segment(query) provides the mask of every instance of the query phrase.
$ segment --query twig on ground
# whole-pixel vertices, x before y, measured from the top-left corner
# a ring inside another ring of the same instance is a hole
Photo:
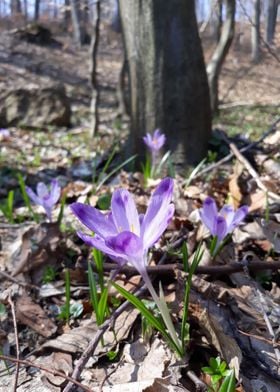
[[[267,329],[272,339],[273,343],[276,341],[276,336],[275,334],[269,318],[266,311],[265,306],[268,307],[267,306],[265,298],[254,280],[250,277],[248,269],[248,260],[245,256],[242,261],[243,269],[245,274],[251,283],[252,283],[253,289],[256,294],[259,298],[259,303],[261,310],[262,315],[266,324]],[[278,364],[278,370],[280,366],[280,352],[278,348],[275,344],[272,344],[277,362]]]
[[[77,362],[74,370],[71,376],[75,379],[79,378],[84,367],[88,361],[90,356],[93,354],[99,342],[106,331],[112,326],[119,315],[130,305],[130,301],[125,301],[112,313],[111,317],[104,322],[99,328],[95,336],[89,344],[87,348]],[[143,294],[146,290],[146,285],[143,285],[140,289],[133,293],[137,297]],[[173,243],[173,248],[180,246],[185,237],[185,236],[179,239]],[[70,381],[66,386],[63,392],[71,392],[73,385]],[[164,253],[161,258],[158,264],[163,264],[166,259],[166,253]]]
[[[130,301],[125,301],[112,313],[111,317],[104,322],[99,328],[99,329],[80,358],[77,362],[74,370],[72,374],[72,379],[77,380],[80,376],[81,372],[88,361],[90,357],[94,352],[99,342],[104,334],[111,326],[114,322],[117,317],[130,305]],[[74,384],[70,381],[66,386],[63,392],[70,392]],[[145,285],[133,295],[138,296],[146,290]]]
[[[35,285],[24,282],[17,279],[13,277],[7,273],[3,271],[0,271],[0,281],[1,279],[1,275],[6,279],[10,280],[10,281],[19,285],[20,286],[27,288],[34,289],[39,291],[40,289],[41,288]]]
[[[232,152],[236,157],[245,167],[251,176],[253,177],[257,184],[259,188],[265,192],[274,200],[275,200],[279,201],[280,199],[279,195],[275,194],[275,193],[268,190],[261,180],[259,175],[249,162],[240,151],[234,143],[229,141],[225,134],[222,134],[222,136],[225,141],[229,146]]]
[[[280,117],[278,117],[257,141],[253,142],[242,148],[240,150],[241,153],[245,152],[256,146],[261,143],[264,139],[276,130],[276,126],[280,121]],[[227,155],[227,156],[216,162],[212,164],[211,164],[197,173],[193,178],[194,179],[199,177],[207,173],[216,169],[222,165],[223,164],[231,160],[234,156],[232,152]]]
[[[243,265],[239,262],[230,262],[229,264],[221,265],[198,266],[194,274],[202,274],[215,275],[228,274],[238,272],[243,270]],[[173,264],[169,264],[152,266],[148,266],[147,270],[149,274],[155,274],[158,276],[170,276],[171,272],[175,273],[176,270],[183,270],[183,266],[182,263],[175,263]],[[280,269],[280,261],[269,262],[265,261],[249,261],[248,266],[249,270],[255,271],[268,270],[276,270]],[[127,265],[123,266],[120,272],[126,275],[135,275],[139,274],[135,268]],[[104,271],[109,272],[116,268],[116,265],[112,263],[104,263]],[[93,266],[94,271],[96,267]]]
[[[19,360],[20,352],[19,344],[18,333],[16,318],[15,308],[13,300],[12,300],[10,294],[8,300],[8,301],[10,305],[11,309],[13,322],[15,339],[16,352],[16,356],[17,360]],[[14,384],[13,391],[16,392],[17,388],[19,373],[19,362],[16,362],[15,379]]]
[[[190,370],[186,373],[190,380],[194,383],[196,387],[196,391],[201,392],[206,392],[208,391],[208,387],[204,382],[199,379],[193,371]]]
[[[39,369],[55,376],[61,377],[67,380],[83,389],[86,392],[92,392],[92,390],[90,389],[71,377],[59,371],[53,370],[51,370],[43,366],[39,365],[27,360],[23,360],[9,356],[0,354],[0,360],[13,362],[14,363],[28,367],[31,367]]]

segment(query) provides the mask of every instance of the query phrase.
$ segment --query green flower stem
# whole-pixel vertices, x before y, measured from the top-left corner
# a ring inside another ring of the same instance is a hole
[[[148,275],[146,271],[141,274],[144,281],[153,299],[161,313],[161,316],[172,339],[176,345],[181,354],[182,356],[183,354],[182,345],[178,337],[173,324],[170,316],[170,312],[164,299],[159,298],[154,288]]]

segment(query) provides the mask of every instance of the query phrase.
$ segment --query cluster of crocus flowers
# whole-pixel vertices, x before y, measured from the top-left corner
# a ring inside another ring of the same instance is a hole
[[[220,211],[218,211],[216,203],[214,199],[208,196],[204,201],[202,209],[200,209],[200,215],[201,219],[204,224],[208,229],[213,237],[217,238],[216,246],[216,250],[222,242],[244,219],[248,213],[248,207],[244,205],[235,211],[231,205],[224,205]]]
[[[94,236],[88,235],[80,231],[76,232],[79,236],[86,244],[99,250],[106,254],[121,266],[126,263],[129,263],[135,267],[141,275],[161,313],[163,319],[172,339],[179,348],[181,346],[171,320],[168,308],[161,298],[159,298],[154,289],[151,282],[146,269],[148,251],[159,239],[167,227],[174,214],[174,204],[172,203],[173,189],[173,180],[170,178],[165,178],[160,183],[154,192],[151,198],[145,214],[138,214],[135,203],[132,196],[127,190],[123,189],[116,190],[112,195],[111,206],[111,211],[107,214],[102,214],[99,210],[88,205],[78,203],[74,203],[70,206],[73,213],[90,231],[94,232]]]
[[[152,168],[154,171],[159,152],[165,143],[166,139],[165,134],[161,133],[159,129],[156,129],[153,134],[147,133],[143,138],[144,142],[149,149],[151,154],[151,158]]]
[[[36,194],[30,187],[26,187],[26,192],[31,200],[36,204],[42,206],[45,210],[47,216],[50,222],[52,221],[52,210],[54,206],[58,201],[60,197],[61,193],[61,189],[57,180],[55,179],[51,181],[50,187],[48,190],[48,188],[43,182],[39,182],[37,185],[36,190]]]

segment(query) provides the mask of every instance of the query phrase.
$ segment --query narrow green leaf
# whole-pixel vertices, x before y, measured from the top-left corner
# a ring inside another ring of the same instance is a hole
[[[101,187],[106,181],[123,167],[127,164],[134,160],[135,159],[137,155],[133,155],[133,156],[129,158],[119,165],[114,169],[99,182],[96,189],[98,191]]]
[[[90,295],[90,301],[96,316],[96,320],[98,325],[100,325],[99,321],[98,304],[98,296],[96,283],[92,268],[89,261],[88,266],[88,276]]]
[[[20,188],[24,202],[30,213],[33,217],[33,218],[36,223],[39,223],[39,219],[37,214],[35,213],[33,209],[29,198],[26,192],[25,186],[25,182],[22,175],[19,173],[17,176]]]
[[[98,305],[98,317],[100,321],[100,325],[101,324],[104,322],[105,318],[106,311],[107,307],[108,293],[108,288],[105,288],[102,292]]]
[[[165,326],[163,322],[159,319],[154,316],[147,308],[142,301],[114,282],[112,282],[113,287],[115,287],[123,297],[127,300],[141,312],[141,313],[151,325],[153,327],[158,330],[174,350],[180,355],[181,355],[181,351],[174,342],[168,334],[165,329]]]
[[[232,369],[230,374],[227,376],[225,378],[219,390],[219,392],[235,392],[236,386],[236,384],[234,370]]]
[[[61,200],[61,204],[59,213],[57,221],[58,225],[59,226],[60,226],[62,221],[64,210],[67,194],[66,191],[62,196]]]
[[[189,271],[189,262],[188,264],[189,259],[188,250],[186,242],[184,242],[182,246],[182,252],[183,264],[183,268],[184,272],[188,273],[187,272]]]

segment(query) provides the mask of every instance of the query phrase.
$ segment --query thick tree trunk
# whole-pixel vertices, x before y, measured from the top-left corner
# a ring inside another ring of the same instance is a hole
[[[99,101],[99,91],[97,77],[97,56],[99,40],[100,32],[100,15],[101,11],[100,0],[96,0],[94,4],[93,21],[93,33],[91,41],[90,50],[90,77],[92,90],[91,109],[91,125],[90,136],[94,136],[98,131],[99,119],[98,107]]]
[[[272,44],[274,37],[277,18],[277,14],[279,2],[279,0],[268,0],[267,14],[266,21],[266,41],[268,44]]]
[[[212,113],[216,113],[218,110],[218,81],[222,66],[232,43],[233,38],[234,34],[235,18],[235,8],[236,4],[235,0],[225,0],[226,12],[226,18],[223,26],[220,40],[208,65],[207,66],[207,70],[210,93]]]
[[[252,60],[254,63],[258,63],[260,58],[260,22],[261,8],[261,4],[260,0],[254,0],[253,22],[252,29],[252,37],[251,35],[252,43]]]
[[[211,117],[208,86],[200,40],[195,15],[194,1],[176,0],[170,0],[162,4],[162,0],[120,0],[120,10],[129,71],[130,97],[131,130],[127,150],[127,155],[138,154],[139,159],[143,158],[145,151],[142,137],[147,133],[159,128],[166,134],[167,138],[166,148],[173,153],[173,160],[178,168],[185,167],[187,163],[193,164],[199,162],[207,151],[207,144],[211,134]]]

